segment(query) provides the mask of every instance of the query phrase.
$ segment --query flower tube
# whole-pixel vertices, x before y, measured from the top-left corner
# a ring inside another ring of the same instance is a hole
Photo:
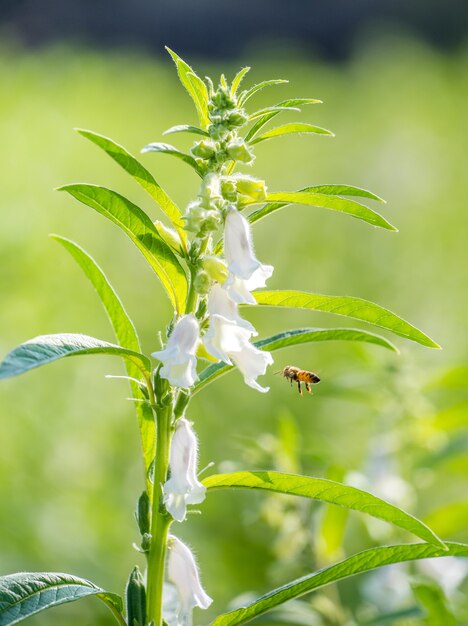
[[[160,371],[161,377],[169,380],[171,385],[183,388],[188,388],[192,386],[197,379],[196,366],[196,352],[199,341],[199,325],[197,320],[194,315],[190,314],[181,317],[176,324],[168,340],[166,349],[152,353],[152,356],[163,362],[163,366]]]
[[[164,498],[164,503],[168,511],[176,521],[182,522],[186,519],[187,504],[199,504],[205,499],[206,489],[198,480],[197,475],[198,451],[198,444],[196,436],[189,421],[181,417],[176,424],[176,429],[172,439],[170,453],[170,477],[163,486]]]

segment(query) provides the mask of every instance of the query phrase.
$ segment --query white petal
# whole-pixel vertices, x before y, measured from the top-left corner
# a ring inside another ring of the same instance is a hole
[[[238,325],[250,330],[253,334],[257,334],[252,324],[239,316],[238,307],[235,301],[229,297],[227,290],[222,287],[217,283],[215,283],[210,291],[208,302],[208,313],[211,315],[219,315],[237,324]]]
[[[247,221],[242,214],[235,209],[231,208],[227,213],[225,222],[224,241],[224,250],[229,269],[239,277],[247,280],[258,267],[258,262],[254,253],[250,227]]]
[[[164,497],[164,503],[167,510],[174,519],[179,522],[183,522],[185,520],[187,511],[185,494],[167,493]]]
[[[219,315],[211,315],[209,328],[203,339],[204,346],[211,355],[231,365],[231,353],[241,351],[252,335],[252,331],[238,325],[234,322],[230,321]]]
[[[252,275],[246,282],[245,287],[250,291],[266,286],[266,281],[270,278],[273,273],[274,269],[272,265],[267,265],[259,264],[259,266]]]
[[[250,344],[246,344],[240,352],[232,353],[230,356],[243,375],[246,384],[259,391],[265,393],[270,389],[266,387],[262,387],[256,382],[256,378],[261,375],[265,374],[267,367],[273,363],[273,358],[269,352],[263,351]]]
[[[169,580],[176,586],[179,597],[181,611],[186,618],[195,606],[205,609],[210,606],[212,600],[206,593],[202,587],[200,582],[198,568],[193,555],[189,548],[184,543],[174,536],[170,536],[168,564],[167,570]]]
[[[175,344],[179,349],[182,352],[195,355],[199,339],[199,327],[197,319],[192,313],[181,317],[176,324],[168,341],[168,348]]]
[[[247,281],[239,278],[234,274],[231,271],[228,277],[224,284],[224,286],[230,298],[237,304],[256,304],[256,300],[251,294],[247,286]]]

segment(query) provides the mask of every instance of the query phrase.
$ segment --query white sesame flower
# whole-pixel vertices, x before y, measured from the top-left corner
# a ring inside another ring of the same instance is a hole
[[[184,388],[188,388],[192,386],[197,378],[196,367],[196,352],[199,341],[199,325],[194,315],[183,315],[176,324],[164,350],[152,353],[152,356],[163,362],[163,366],[160,371],[161,377],[168,379],[171,385]]]
[[[250,338],[257,334],[253,326],[247,321],[240,317],[236,303],[231,300],[226,291],[218,285],[214,285],[210,293],[208,303],[208,311],[210,315],[210,324],[207,332],[203,338],[203,342],[207,351],[213,356],[230,365],[235,364],[243,374],[246,384],[262,392],[267,392],[268,388],[261,387],[255,380],[258,376],[264,374],[267,366],[273,362],[271,354],[260,350],[248,342]]]
[[[228,265],[229,275],[225,285],[231,299],[238,303],[256,304],[250,292],[257,288],[265,286],[267,280],[273,273],[273,266],[261,264],[255,256],[249,223],[243,215],[234,208],[230,208],[227,213],[224,234],[224,251]]]
[[[177,615],[177,626],[191,626],[192,622],[192,610],[196,607],[207,609],[213,601],[206,593],[201,585],[198,568],[194,557],[190,549],[184,543],[174,536],[169,536],[169,552],[167,568],[168,578],[176,587],[179,599],[179,605]]]
[[[184,417],[176,422],[176,429],[172,439],[170,453],[170,477],[163,486],[165,507],[175,520],[180,522],[185,521],[187,504],[199,504],[205,499],[206,488],[198,481],[197,474],[198,450],[197,438],[190,424]]]

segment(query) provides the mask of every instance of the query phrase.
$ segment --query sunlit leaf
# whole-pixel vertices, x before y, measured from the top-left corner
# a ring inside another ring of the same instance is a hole
[[[290,290],[270,291],[255,292],[254,296],[258,304],[263,306],[297,308],[328,312],[361,320],[390,331],[397,335],[431,348],[441,348],[433,340],[415,327],[390,311],[369,301],[358,298],[346,296],[331,296]]]
[[[57,235],[51,235],[58,242],[72,255],[94,287],[108,315],[118,341],[121,346],[137,352],[141,352],[140,343],[134,326],[117,294],[101,269],[92,257],[73,241]],[[154,457],[155,439],[155,427],[154,418],[151,407],[145,402],[137,402],[135,405],[138,418],[146,472],[146,476]],[[127,359],[125,361],[128,377],[139,380],[141,376],[141,370],[131,361]],[[130,381],[132,396],[143,400],[144,396],[138,384],[134,381]]]
[[[11,351],[0,364],[0,379],[13,377],[35,368],[66,357],[90,354],[102,354],[119,356],[129,360],[146,376],[151,369],[151,362],[147,357],[138,352],[85,335],[79,334],[69,334],[64,333],[39,336],[18,346]]]
[[[267,87],[282,84],[286,84],[290,81],[282,79],[275,79],[271,80],[264,81],[255,85],[248,90],[242,93],[239,99],[239,106],[244,106],[249,99],[255,94],[259,91]]]
[[[177,125],[172,127],[165,131],[164,131],[163,135],[167,135],[182,132],[186,132],[198,135],[209,137],[209,133],[197,127],[189,125]]]
[[[364,221],[374,226],[380,227],[392,231],[398,230],[393,226],[382,216],[365,205],[349,199],[327,193],[317,193],[306,191],[299,191],[297,192],[281,192],[269,193],[267,196],[268,203],[261,208],[250,215],[248,219],[252,223],[256,222],[277,210],[291,203],[319,207],[345,213]]]
[[[440,539],[424,524],[413,516],[367,492],[332,480],[271,471],[244,471],[210,476],[203,480],[203,484],[209,489],[253,489],[299,496],[310,498],[337,505],[367,514],[390,523],[409,532],[430,543],[440,546],[444,545]]]
[[[285,135],[300,133],[310,133],[330,136],[334,136],[334,133],[326,129],[306,123],[290,123],[271,129],[251,140],[249,144],[253,145],[266,140]]]
[[[74,601],[87,596],[94,595],[100,599],[109,607],[117,621],[123,626],[126,626],[122,613],[123,608],[120,596],[106,592],[89,581],[68,574],[58,573],[30,573],[24,572],[0,577],[0,626],[8,626],[18,623],[39,612],[49,608]]]
[[[175,147],[169,144],[158,142],[147,144],[141,151],[143,153],[152,152],[156,152],[173,155],[174,156],[191,166],[196,172],[200,177],[203,177],[203,172],[202,170],[196,161],[192,156],[181,151]]]
[[[157,203],[165,213],[179,233],[183,241],[186,242],[186,235],[180,209],[160,186],[149,171],[132,155],[123,147],[112,140],[106,137],[88,130],[76,129],[79,134],[88,139],[101,148],[139,183]]]
[[[202,80],[186,62],[173,51],[166,46],[166,49],[171,56],[176,66],[179,77],[181,82],[191,97],[195,105],[202,128],[207,128],[209,124],[208,109],[208,92],[206,86]]]
[[[297,98],[295,99],[290,99],[276,104],[271,107],[267,107],[254,113],[250,117],[251,120],[257,118],[255,124],[250,128],[245,137],[245,141],[249,141],[256,136],[260,129],[272,119],[285,110],[298,107],[309,104],[319,104],[323,101],[307,98]]]
[[[106,217],[119,226],[130,238],[141,251],[161,281],[172,303],[178,312],[182,312],[184,309],[188,286],[187,278],[184,270],[171,249],[160,236],[152,221],[144,211],[123,196],[109,189],[95,185],[81,184],[72,184],[59,188]]]
[[[468,545],[455,543],[444,544],[446,549],[425,543],[420,544],[398,545],[369,549],[352,556],[336,564],[301,578],[269,592],[251,604],[218,616],[211,624],[211,626],[233,626],[247,623],[256,617],[283,603],[334,582],[390,564],[435,557],[454,556],[468,556]]]
[[[235,95],[242,81],[246,74],[250,71],[250,67],[246,66],[241,69],[236,75],[233,80],[231,86],[231,96]]]
[[[255,346],[261,349],[267,349],[272,351],[296,345],[314,342],[342,340],[345,341],[356,341],[370,343],[384,347],[394,351],[398,352],[395,346],[390,342],[384,338],[370,332],[349,328],[319,329],[321,328],[307,328],[303,329],[296,329],[282,332],[254,343]],[[223,375],[235,368],[222,362],[211,365],[203,370],[200,374],[199,379],[194,388],[193,394],[208,384]]]

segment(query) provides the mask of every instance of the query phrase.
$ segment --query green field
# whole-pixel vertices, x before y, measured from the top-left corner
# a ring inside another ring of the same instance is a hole
[[[280,351],[264,380],[272,390],[263,396],[245,386],[235,371],[198,395],[189,411],[200,437],[201,467],[213,461],[217,470],[270,467],[345,480],[367,480],[367,488],[375,493],[386,476],[394,477],[396,503],[428,522],[446,539],[468,541],[466,482],[468,466],[467,265],[468,199],[468,49],[446,57],[412,40],[389,39],[359,48],[350,62],[340,66],[310,61],[297,54],[284,57],[257,53],[231,66],[190,58],[200,75],[233,74],[244,63],[254,67],[245,83],[287,76],[291,84],[263,91],[256,100],[259,106],[290,97],[317,97],[325,103],[307,108],[300,119],[334,130],[336,137],[294,136],[258,145],[255,175],[265,178],[270,190],[294,190],[321,183],[347,183],[367,188],[386,199],[387,205],[377,207],[401,232],[385,232],[343,215],[309,207],[290,207],[255,226],[257,257],[276,268],[268,287],[301,289],[317,293],[358,296],[378,302],[415,324],[444,347],[440,352],[399,340],[400,356],[373,346],[326,343]],[[143,191],[101,151],[74,132],[73,127],[88,128],[113,138],[134,154],[172,125],[196,122],[190,100],[178,84],[172,63],[127,52],[102,55],[78,48],[57,48],[34,54],[7,47],[0,52],[0,135],[3,155],[0,177],[0,355],[36,334],[78,332],[113,341],[112,330],[94,292],[74,262],[47,234],[58,233],[76,241],[94,256],[116,287],[136,323],[146,352],[158,349],[158,331],[169,322],[170,305],[160,285],[132,245],[108,221],[53,188],[71,182],[99,183],[120,191],[147,210],[154,219],[161,218]],[[71,359],[0,384],[0,573],[47,570],[72,572],[111,590],[122,591],[129,569],[142,558],[130,547],[138,535],[131,511],[142,488],[138,433],[125,381],[104,379],[105,373],[121,374],[124,368],[112,358]],[[206,589],[215,599],[209,615],[219,614],[236,594],[259,593],[343,556],[335,547],[345,531],[346,555],[369,546],[411,538],[367,522],[358,512],[346,518],[338,510],[280,497],[214,493],[180,531],[197,552]],[[197,193],[198,179],[184,164],[160,154],[143,154],[141,160],[182,208]],[[247,311],[262,337],[290,327],[351,325],[346,319],[309,311]],[[30,624],[111,624],[111,616],[92,599],[32,618]],[[365,597],[364,577],[339,587],[314,600],[347,612],[375,610]],[[290,362],[319,373],[323,381],[311,397],[300,397],[274,372]],[[191,138],[174,138],[173,142],[187,149]],[[207,623],[206,615],[196,614],[194,623]],[[394,624],[422,624],[407,617]]]

